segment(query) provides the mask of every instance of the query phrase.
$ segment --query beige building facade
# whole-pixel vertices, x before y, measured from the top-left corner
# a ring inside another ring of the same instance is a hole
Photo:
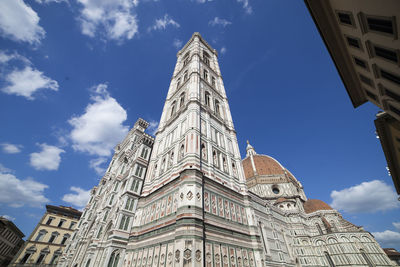
[[[370,0],[329,0],[325,1],[315,0],[305,0],[306,5],[335,64],[354,107],[357,107],[368,101],[376,105],[396,120],[400,122],[400,42],[399,38],[400,22],[400,2],[396,0],[384,0],[380,1]],[[381,142],[396,189],[400,195],[400,175],[396,169],[392,169],[394,165],[400,166],[400,157],[390,157],[386,155],[395,155],[399,148],[399,144],[392,144],[387,146],[385,142]]]
[[[81,215],[81,212],[70,207],[46,205],[46,212],[41,219],[23,246],[16,255],[9,266],[32,266],[37,265],[56,266],[57,263],[67,243],[75,229]]]

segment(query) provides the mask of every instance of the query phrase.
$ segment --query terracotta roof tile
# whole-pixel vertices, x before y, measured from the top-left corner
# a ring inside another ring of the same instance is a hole
[[[332,210],[332,208],[326,203],[321,200],[315,199],[308,199],[303,205],[306,214],[307,213],[311,213],[320,210]]]

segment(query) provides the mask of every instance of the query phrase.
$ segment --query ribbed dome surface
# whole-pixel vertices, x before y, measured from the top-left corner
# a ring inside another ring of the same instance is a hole
[[[256,170],[258,175],[278,175],[285,174],[285,169],[280,165],[278,161],[277,161],[271,157],[264,155],[255,155],[253,156],[255,168]],[[244,171],[246,179],[248,179],[254,176],[255,174],[252,165],[250,157],[248,157],[242,161]]]
[[[308,199],[303,205],[305,213],[311,213],[320,210],[332,210],[332,209],[328,204],[321,200],[315,199]]]

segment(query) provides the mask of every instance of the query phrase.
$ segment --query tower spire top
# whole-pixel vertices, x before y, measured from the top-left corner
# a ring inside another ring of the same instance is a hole
[[[254,148],[249,142],[249,140],[247,140],[246,155],[246,156],[250,156],[255,155],[257,154]]]

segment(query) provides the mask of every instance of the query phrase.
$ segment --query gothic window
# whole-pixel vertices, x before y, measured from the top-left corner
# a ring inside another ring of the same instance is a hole
[[[46,223],[46,225],[50,225],[51,223],[55,218],[53,217],[49,217]]]
[[[137,163],[136,167],[135,176],[139,177],[141,178],[144,173],[144,169],[145,169],[142,165],[138,165]]]
[[[120,171],[120,174],[124,174],[123,173],[125,169],[125,164],[123,164]]]
[[[35,241],[39,241],[43,240],[43,239],[47,232],[47,231],[43,229],[41,230],[40,230],[35,240]]]
[[[219,167],[219,163],[218,154],[216,150],[213,150],[213,162],[214,166]]]
[[[125,208],[127,210],[132,211],[134,206],[134,199],[132,198],[128,198],[126,203]]]
[[[226,156],[222,156],[223,168],[224,172],[228,173],[228,166],[227,161],[225,157]]]
[[[114,197],[114,194],[112,194],[108,204],[111,205],[112,205]]]
[[[141,155],[140,155],[143,159],[147,159],[148,152],[148,148],[146,147],[145,146],[142,150]]]
[[[216,115],[221,116],[220,111],[220,102],[217,100],[215,100],[215,111]]]
[[[232,163],[232,169],[234,178],[235,177],[237,177],[237,169],[235,163]]]
[[[129,225],[130,219],[130,217],[125,215],[122,215],[122,217],[119,225],[119,229],[122,230],[127,230]]]
[[[208,71],[205,69],[204,68],[203,75],[204,80],[208,81]]]
[[[140,183],[140,180],[136,179],[134,179],[131,186],[130,190],[134,192],[138,192],[139,187]]]
[[[89,267],[91,260],[92,259],[89,259],[86,264],[85,267]]]
[[[201,155],[203,160],[206,161],[207,161],[207,152],[206,145],[203,143],[201,146],[201,153],[202,153]]]
[[[153,172],[153,179],[157,174],[157,169],[158,165],[156,164],[155,164]]]
[[[203,51],[203,60],[205,64],[209,66],[210,64],[209,56],[207,52]]]
[[[188,79],[188,73],[187,69],[184,73],[184,81],[187,81]]]
[[[162,160],[161,164],[160,173],[161,174],[164,172],[166,159],[165,156]]]
[[[107,267],[117,267],[118,265],[120,255],[118,250],[114,250],[111,255],[108,263]]]
[[[211,101],[210,93],[209,92],[205,92],[205,105],[209,107],[210,107],[210,101],[211,103],[210,99]]]
[[[108,211],[107,209],[104,215],[103,220],[104,221],[106,221],[108,215]]]
[[[114,192],[115,191],[117,191],[119,183],[117,182],[115,182]]]
[[[180,158],[178,159],[183,159],[183,158],[185,154],[185,148],[184,144],[181,144],[180,149],[179,156]]]
[[[179,106],[180,108],[183,107],[185,100],[185,93],[183,92],[180,96],[180,102]]]
[[[102,233],[103,226],[100,226],[100,229],[99,229],[96,237],[97,239],[100,238],[100,237]]]
[[[171,109],[170,116],[171,118],[174,114],[175,112],[176,102],[175,100],[172,104]]]
[[[181,82],[181,78],[178,78],[177,81],[177,90],[179,87]]]
[[[213,87],[217,86],[216,85],[216,81],[215,77],[212,77],[211,82]]]
[[[190,52],[188,52],[185,54],[184,61],[184,65],[185,67],[188,63],[189,62],[189,58]]]
[[[169,159],[168,168],[172,167],[173,165],[174,158],[174,154],[173,150],[170,154]]]

